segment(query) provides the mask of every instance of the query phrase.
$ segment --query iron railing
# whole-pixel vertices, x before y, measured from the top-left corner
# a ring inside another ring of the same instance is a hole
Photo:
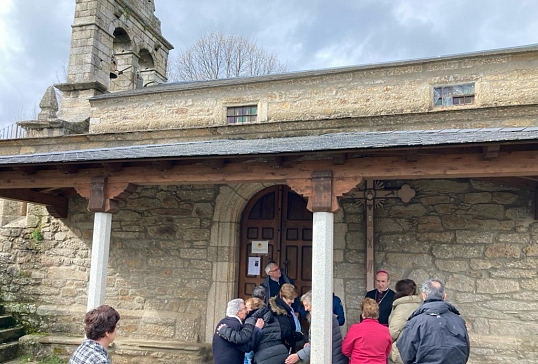
[[[8,126],[1,129],[0,130],[0,140],[14,139],[25,138],[27,135],[26,130],[17,124],[13,124]]]

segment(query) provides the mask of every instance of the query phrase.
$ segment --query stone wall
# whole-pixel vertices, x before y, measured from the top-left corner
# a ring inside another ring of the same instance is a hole
[[[472,350],[470,363],[535,363],[538,358],[538,322],[536,297],[538,286],[538,224],[533,220],[534,209],[532,193],[473,180],[442,180],[438,181],[407,181],[418,194],[407,206],[395,199],[387,199],[383,206],[375,210],[376,252],[376,269],[387,269],[391,274],[391,287],[400,279],[411,278],[419,285],[428,278],[437,278],[445,282],[449,300],[459,309],[469,328]],[[336,277],[344,282],[348,323],[357,322],[359,315],[359,302],[356,298],[364,295],[364,257],[365,239],[363,231],[363,212],[353,200],[343,200],[342,205],[344,211],[340,214],[335,241],[346,240],[346,245],[341,262],[336,262]],[[385,188],[400,187],[402,183],[387,183]]]
[[[416,196],[407,206],[397,199],[389,199],[375,210],[376,252],[376,269],[390,270],[392,287],[401,278],[411,278],[419,284],[427,278],[435,277],[445,281],[449,299],[461,312],[468,325],[472,344],[471,363],[533,363],[538,358],[536,300],[538,288],[538,224],[533,220],[534,208],[530,192],[472,180],[417,181],[385,182],[385,188],[397,188],[406,182],[417,191]],[[139,188],[113,218],[106,302],[118,308],[122,318],[119,339],[201,343],[210,341],[214,320],[224,315],[225,301],[234,295],[232,284],[237,278],[237,249],[236,234],[239,212],[230,212],[228,219],[216,210],[228,211],[231,199],[241,199],[237,206],[243,206],[252,194],[265,186],[241,187],[229,186],[164,186],[153,188]],[[85,311],[93,225],[93,216],[86,211],[87,201],[75,197],[70,203],[70,217],[65,222],[51,218],[41,209],[33,207],[24,224],[12,222],[0,230],[0,300],[30,328],[50,333],[81,335],[82,318]],[[335,262],[334,290],[344,301],[346,312],[346,328],[359,319],[359,303],[365,292],[364,248],[364,212],[355,199],[345,197],[335,218],[334,258]]]
[[[186,342],[203,342],[205,337],[205,318],[209,287],[212,279],[212,262],[217,258],[209,256],[208,245],[215,197],[218,190],[214,186],[143,188],[130,197],[129,201],[113,219],[106,297],[106,302],[118,309],[122,317],[120,335],[134,339],[171,340]],[[90,263],[93,216],[86,209],[87,201],[80,198],[71,199],[69,219],[63,222],[46,216],[30,217],[27,227],[5,227],[1,230],[0,257],[0,300],[5,301],[7,311],[15,312],[28,328],[44,332],[81,334],[81,325],[87,302],[87,285]],[[32,233],[37,230],[41,232],[43,240],[32,239]]]
[[[226,125],[226,107],[245,105],[258,105],[258,122],[262,123],[366,117],[433,113],[424,124],[409,123],[395,128],[421,128],[425,129],[446,128],[446,111],[535,104],[538,100],[538,55],[535,50],[521,53],[514,52],[488,53],[477,55],[457,56],[436,60],[427,60],[309,72],[255,78],[169,85],[121,96],[107,95],[91,101],[93,107],[90,122],[90,133],[97,133],[201,127]],[[475,83],[475,104],[455,107],[433,107],[433,87],[458,84]],[[470,127],[506,127],[497,118],[488,120],[464,119]],[[392,125],[371,125],[365,118],[363,128],[375,130],[395,129]],[[512,120],[511,126],[522,122]],[[525,125],[533,125],[531,120]]]

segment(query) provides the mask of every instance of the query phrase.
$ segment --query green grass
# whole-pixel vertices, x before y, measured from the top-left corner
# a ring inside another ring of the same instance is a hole
[[[48,356],[39,360],[38,360],[30,355],[25,355],[20,358],[20,362],[21,364],[31,362],[36,362],[39,364],[67,364],[69,360],[63,359],[55,355]]]

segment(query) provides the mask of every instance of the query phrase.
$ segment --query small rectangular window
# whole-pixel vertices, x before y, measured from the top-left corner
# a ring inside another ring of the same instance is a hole
[[[450,86],[436,87],[434,89],[434,107],[447,106],[456,106],[473,104],[475,99],[475,86],[473,82],[468,84]]]
[[[250,106],[230,107],[227,108],[227,122],[229,125],[234,124],[240,124],[247,123],[256,122],[257,118],[257,105],[248,105]]]

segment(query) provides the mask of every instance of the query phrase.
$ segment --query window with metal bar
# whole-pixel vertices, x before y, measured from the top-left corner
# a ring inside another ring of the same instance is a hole
[[[438,87],[434,87],[434,107],[449,106],[457,106],[473,104],[475,100],[475,87],[474,83],[469,83],[467,84]]]
[[[257,118],[257,105],[247,105],[249,106],[231,107],[227,107],[227,122],[229,125],[234,124],[242,124],[247,123],[256,122]]]

